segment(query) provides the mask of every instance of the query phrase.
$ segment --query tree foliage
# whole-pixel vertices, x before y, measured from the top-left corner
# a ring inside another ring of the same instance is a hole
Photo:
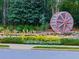
[[[46,9],[44,4],[44,0],[10,0],[8,11],[8,19],[9,23],[13,24],[11,23],[16,24],[31,24],[35,25],[44,23],[48,20],[49,16],[47,13],[49,13],[48,10],[49,9]]]
[[[0,0],[0,22],[2,18],[2,8],[3,0]]]
[[[74,27],[79,27],[79,0],[64,0],[62,4],[60,6],[60,11],[66,11],[70,12],[74,19]]]

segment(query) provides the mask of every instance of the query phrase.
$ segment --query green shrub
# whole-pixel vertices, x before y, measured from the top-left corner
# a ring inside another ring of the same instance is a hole
[[[10,46],[8,45],[0,45],[0,48],[8,48]]]
[[[19,26],[15,26],[16,28],[14,29],[18,32],[22,32],[24,28],[24,26],[22,25],[17,25]]]
[[[44,31],[48,29],[49,28],[49,24],[47,23],[42,23],[44,24],[40,25],[39,29],[40,31]]]
[[[1,33],[4,29],[4,27],[2,26],[0,26],[0,31]]]
[[[13,32],[14,28],[15,27],[11,25],[7,25],[9,26],[6,26],[9,31],[12,32]],[[4,27],[4,26],[3,25],[3,27]]]
[[[29,36],[29,37],[27,37],[29,41],[30,39],[33,40],[33,42],[38,44],[60,44],[60,41],[59,40],[60,40],[60,37],[57,38],[56,36],[33,36],[31,37]],[[27,40],[27,39],[26,40]],[[27,42],[27,41],[26,41]]]
[[[0,43],[10,43],[23,44],[40,44],[53,45],[79,45],[79,39],[67,38],[62,38],[58,36],[50,36],[52,35],[46,36],[38,35],[36,36],[22,36],[10,37],[0,38]]]
[[[17,37],[8,37],[0,39],[0,42],[3,43],[15,43],[20,44],[24,43],[22,39],[23,38]]]
[[[21,36],[17,37],[8,37],[0,39],[0,43],[10,43],[23,44],[60,44],[60,40],[61,38],[57,36]]]
[[[28,32],[32,32],[34,30],[34,26],[32,25],[25,25],[23,30],[26,31],[28,30]]]
[[[0,24],[0,32],[4,31],[5,29],[11,32],[14,32],[14,30],[17,32],[23,32],[23,31],[27,32],[40,31],[44,31],[48,29],[49,28],[49,24],[47,23],[40,25],[33,26],[35,25],[14,25],[16,26],[12,25],[6,25],[6,27],[4,27],[4,26]]]
[[[62,39],[61,40],[61,44],[64,45],[79,45],[79,39],[68,38],[64,38]]]

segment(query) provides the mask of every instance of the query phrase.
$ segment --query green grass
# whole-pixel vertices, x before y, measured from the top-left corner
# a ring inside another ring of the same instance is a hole
[[[8,48],[10,46],[8,45],[0,45],[0,48]]]
[[[57,50],[62,49],[73,50],[79,50],[79,48],[77,47],[73,48],[75,47],[66,47],[54,46],[36,46],[32,48],[37,49],[59,49]]]

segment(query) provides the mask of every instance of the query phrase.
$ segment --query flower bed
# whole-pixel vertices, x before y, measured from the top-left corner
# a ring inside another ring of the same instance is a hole
[[[42,36],[44,35],[35,35],[33,36],[13,36],[15,37],[11,36],[2,38],[0,38],[0,43],[8,43],[21,44],[38,44],[45,45],[43,44],[48,45],[79,45],[79,39],[77,38],[65,38],[57,36],[47,35]]]
[[[41,36],[37,35],[39,36],[22,36],[10,37],[1,38],[0,41],[0,43],[10,43],[23,44],[60,44],[60,40],[61,38],[57,36],[43,36],[39,35]]]

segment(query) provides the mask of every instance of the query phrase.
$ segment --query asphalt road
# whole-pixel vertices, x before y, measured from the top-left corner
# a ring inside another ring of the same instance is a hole
[[[22,50],[8,49],[0,49],[0,59],[79,59],[79,52],[65,51],[55,51],[41,50]]]

